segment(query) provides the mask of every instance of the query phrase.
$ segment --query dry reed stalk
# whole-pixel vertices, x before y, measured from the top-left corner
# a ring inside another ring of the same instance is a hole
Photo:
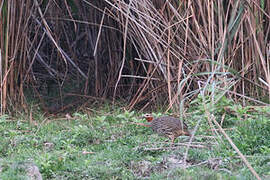
[[[113,96],[113,105],[115,101],[116,91],[117,87],[121,78],[122,73],[125,62],[126,56],[125,58],[126,53],[127,39],[128,26],[129,22],[130,8],[131,8],[132,0],[129,1],[131,2],[129,2],[127,11],[125,23],[124,30],[124,36],[123,53],[122,63],[120,68],[118,78],[115,85]]]
[[[240,151],[237,147],[233,142],[231,139],[224,130],[215,119],[215,118],[212,114],[212,119],[215,124],[219,129],[221,132],[229,142],[233,148],[238,154],[243,161],[249,169],[254,176],[255,176],[257,180],[261,180],[261,179],[254,169],[250,164],[246,158]]]
[[[26,37],[27,37],[29,18],[31,14],[32,3],[28,0],[21,1],[1,1],[0,10],[0,31],[1,37],[0,41],[1,57],[1,62],[0,66],[1,70],[1,111],[0,113],[11,112],[18,108],[25,107],[24,98],[24,93],[22,90],[23,84],[22,80],[25,71],[23,65],[27,62],[26,52],[28,47],[25,43]]]
[[[8,82],[7,84],[8,78],[7,80],[8,75],[9,71],[8,73],[9,63],[8,65],[9,60],[8,56],[9,48],[9,38],[6,38],[4,43],[2,44],[5,44],[4,50],[5,48],[4,59],[4,67],[2,73],[3,73],[2,76],[3,77],[5,78],[1,79],[1,101],[2,99],[1,106],[1,110],[2,108],[1,114],[6,111],[7,105],[7,88]],[[11,4],[8,3],[7,5],[7,9],[6,26],[5,32],[6,30],[5,37],[9,37],[10,19],[10,8]],[[3,23],[2,25],[4,25]],[[2,48],[1,49],[2,51]]]
[[[267,41],[270,32],[269,13],[270,7],[269,3],[254,1],[190,1],[153,1],[149,0],[125,1],[114,0],[94,1],[54,1],[42,2],[25,0],[18,2],[12,2],[15,6],[5,6],[3,0],[1,4],[1,56],[2,61],[1,86],[1,94],[2,112],[10,104],[17,104],[8,100],[10,96],[21,102],[25,101],[23,89],[32,80],[37,84],[41,81],[54,81],[58,86],[60,96],[64,97],[62,90],[67,81],[77,82],[78,90],[83,89],[85,95],[128,99],[130,109],[139,104],[144,108],[146,104],[153,105],[155,98],[160,99],[167,104],[167,110],[172,108],[176,111],[182,97],[191,92],[199,93],[198,88],[198,81],[205,81],[210,77],[209,82],[220,82],[221,88],[230,86],[229,77],[232,76],[239,80],[230,90],[245,96],[270,96],[270,72],[267,61]],[[152,91],[164,84],[167,83],[167,91]],[[18,10],[14,17],[10,16],[13,7]],[[186,98],[186,104],[196,95]],[[147,102],[151,94],[153,103]],[[151,79],[144,80],[136,77],[146,77]],[[148,73],[150,63],[154,67]],[[262,81],[258,81],[259,77],[265,81],[266,86]],[[247,99],[243,98],[241,103],[246,103]],[[46,98],[42,92],[39,97]],[[239,96],[232,95],[236,100]],[[158,78],[162,81],[154,81]],[[173,83],[176,79],[179,83]],[[163,94],[167,92],[167,98]],[[42,72],[45,66],[46,71]],[[7,11],[2,11],[4,7]],[[71,37],[72,33],[75,38]],[[185,83],[181,82],[186,79]]]

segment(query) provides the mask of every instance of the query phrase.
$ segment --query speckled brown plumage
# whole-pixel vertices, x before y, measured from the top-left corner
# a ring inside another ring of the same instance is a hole
[[[145,117],[148,122],[150,122],[150,126],[153,130],[155,132],[161,135],[163,135],[171,139],[172,145],[174,142],[175,138],[184,135],[190,136],[187,125],[183,122],[181,121],[177,118],[169,116],[165,116],[157,118],[153,118],[152,115],[146,114]]]

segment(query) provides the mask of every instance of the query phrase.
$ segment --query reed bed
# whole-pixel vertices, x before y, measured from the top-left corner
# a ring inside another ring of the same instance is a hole
[[[252,0],[248,1],[198,1],[132,0],[128,1],[116,0],[89,1],[85,0],[75,1],[37,1],[23,0],[21,1],[1,1],[0,7],[1,13],[0,29],[1,37],[1,112],[10,112],[15,109],[22,108],[27,111],[26,97],[30,94],[34,96],[46,111],[64,110],[71,101],[74,105],[108,99],[113,101],[118,100],[128,102],[127,110],[138,108],[142,110],[160,104],[169,109],[177,110],[184,99],[186,105],[202,91],[207,95],[211,94],[211,88],[245,105],[248,102],[265,105],[269,103],[269,47],[268,43],[269,35],[269,2]],[[30,93],[26,94],[26,89],[30,89]]]

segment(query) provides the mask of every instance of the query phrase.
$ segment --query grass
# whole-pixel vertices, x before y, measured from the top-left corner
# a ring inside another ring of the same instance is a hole
[[[30,124],[25,117],[13,119],[3,115],[0,120],[0,136],[1,140],[0,149],[0,179],[26,179],[25,171],[21,168],[20,164],[29,163],[34,163],[39,169],[42,175],[43,179],[143,179],[143,178],[154,179],[255,179],[244,165],[241,160],[225,140],[212,140],[205,136],[212,136],[206,121],[201,124],[196,134],[194,142],[202,145],[206,148],[190,148],[188,152],[187,164],[191,166],[185,169],[181,168],[183,164],[182,160],[187,147],[177,145],[173,148],[170,148],[166,138],[153,134],[149,128],[135,125],[129,122],[143,122],[137,118],[139,115],[133,112],[122,112],[120,109],[112,110],[105,107],[98,112],[89,114],[79,113],[73,113],[73,119],[46,118],[39,113],[35,114],[37,125]],[[235,129],[228,132],[240,150],[244,153],[255,170],[259,173],[262,178],[266,179],[270,177],[269,136],[270,132],[269,127],[269,120],[265,117],[261,116],[261,121],[251,121],[255,114],[249,113],[249,119],[245,121],[241,121],[238,116],[230,115],[230,121],[234,122]],[[186,121],[192,129],[202,112],[192,110],[193,114]],[[175,143],[180,143],[187,142],[188,138],[184,137],[179,137]],[[268,112],[267,108],[260,111]]]

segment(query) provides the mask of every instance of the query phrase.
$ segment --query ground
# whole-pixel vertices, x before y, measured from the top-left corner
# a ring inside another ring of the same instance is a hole
[[[34,113],[31,122],[25,114],[14,118],[7,116],[0,116],[0,179],[26,179],[29,175],[23,166],[30,163],[37,167],[44,179],[206,179],[255,179],[236,152],[231,147],[224,137],[213,135],[205,118],[198,112],[187,113],[186,122],[192,132],[200,118],[203,118],[191,143],[188,137],[178,137],[175,144],[172,148],[167,138],[154,134],[150,128],[132,124],[136,122],[145,122],[138,118],[141,114],[122,111],[121,109],[113,110],[106,108],[97,111],[74,113],[69,116],[46,116],[41,113]],[[238,116],[230,115],[223,124],[229,126],[233,124],[233,128],[227,128],[228,134],[246,157],[258,174],[264,179],[270,179],[270,151],[268,135],[269,129],[269,120],[262,121],[262,124],[258,123],[251,125],[246,122],[253,123],[252,118],[240,123],[229,123],[237,120]],[[254,147],[260,139],[259,145]],[[159,117],[160,113],[155,115]]]

